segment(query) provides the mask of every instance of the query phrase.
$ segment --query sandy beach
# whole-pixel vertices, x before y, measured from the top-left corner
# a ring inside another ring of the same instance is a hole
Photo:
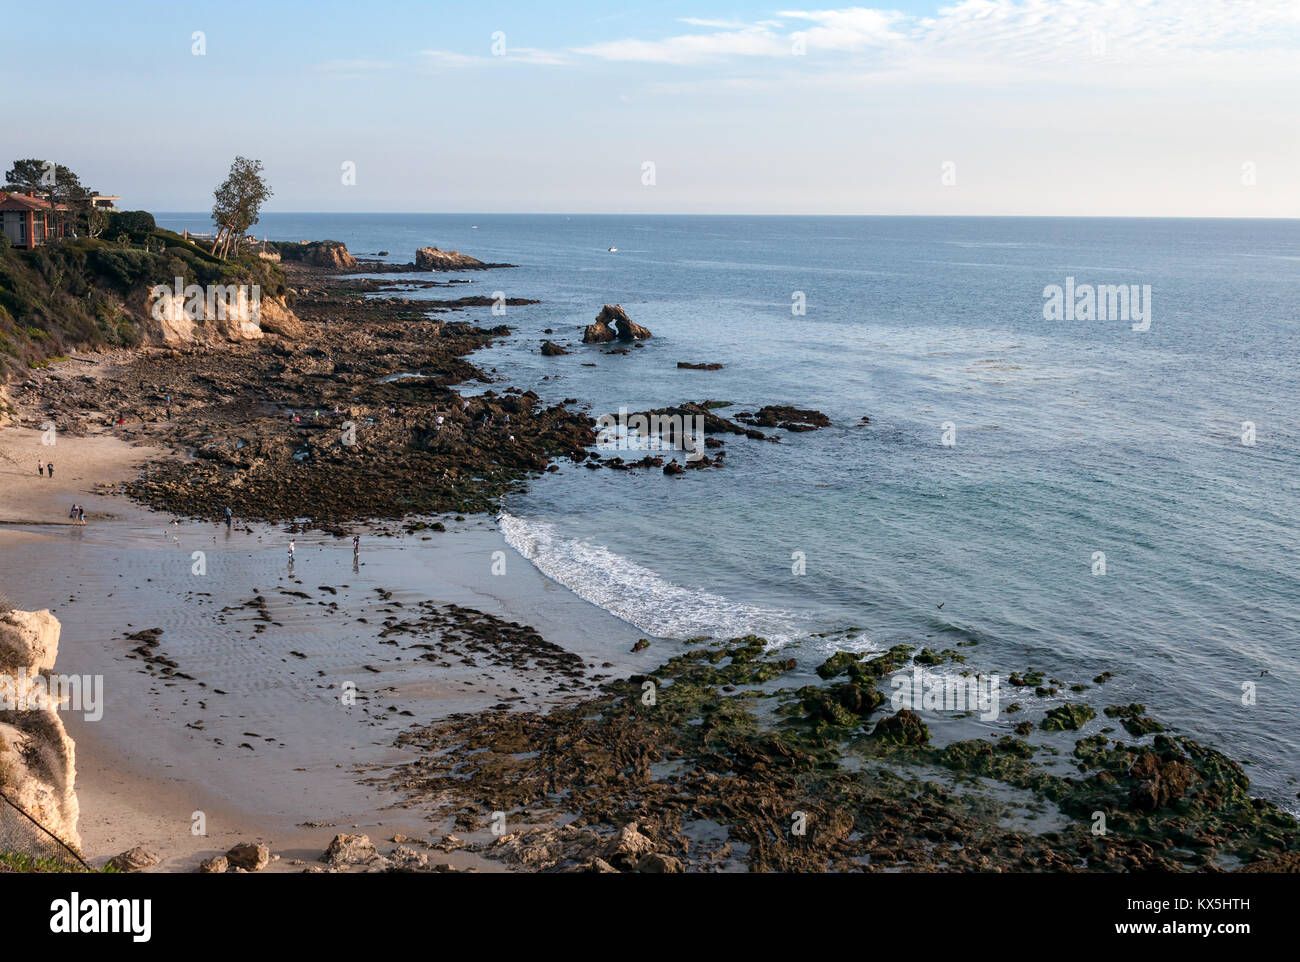
[[[360,529],[362,549],[354,569],[350,538],[297,534],[293,572],[286,561],[290,535],[273,527],[178,522],[96,489],[126,479],[152,451],[103,432],[42,445],[40,431],[10,427],[0,432],[0,546],[5,550],[3,589],[13,606],[26,609],[50,608],[63,625],[57,671],[104,676],[104,716],[95,722],[69,712],[64,721],[77,746],[77,781],[85,855],[95,864],[138,844],[160,856],[159,870],[189,870],[240,841],[262,840],[281,858],[271,868],[289,869],[294,859],[314,861],[337,832],[361,831],[379,842],[397,835],[428,837],[431,826],[416,813],[391,808],[400,799],[361,779],[406,759],[392,740],[414,721],[511,702],[535,709],[561,700],[583,685],[464,653],[440,666],[407,653],[407,644],[381,636],[386,622],[417,607],[455,604],[528,626],[580,656],[591,681],[650,662],[651,652],[628,654],[639,633],[546,579],[507,545],[489,518],[450,523],[443,533],[382,537]],[[178,665],[168,674],[141,660],[127,634],[161,627],[158,650]],[[35,474],[37,453],[56,463],[54,480]],[[73,502],[87,507],[87,525],[72,525],[66,515]],[[344,684],[356,685],[356,705],[341,705]],[[192,834],[196,812],[205,817],[207,836]],[[449,855],[446,861],[483,867],[473,856]]]

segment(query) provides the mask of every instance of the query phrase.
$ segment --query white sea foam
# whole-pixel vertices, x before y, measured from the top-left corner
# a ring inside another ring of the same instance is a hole
[[[683,639],[698,636],[728,638],[754,634],[763,637],[775,646],[783,646],[802,636],[793,613],[734,602],[715,594],[672,584],[653,571],[590,541],[561,537],[553,524],[522,518],[502,512],[497,521],[507,542],[545,575],[583,598],[656,637]]]

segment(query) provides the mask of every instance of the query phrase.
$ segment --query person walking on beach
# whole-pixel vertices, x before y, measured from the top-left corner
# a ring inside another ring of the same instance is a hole
[[[288,557],[290,565],[293,565],[295,554],[295,540],[291,538],[288,548]]]
[[[48,477],[52,480],[54,473],[54,467],[51,461],[46,465]]]
[[[43,463],[38,461],[38,474],[43,477],[44,475],[44,467]]]
[[[84,506],[79,505],[76,510],[77,514],[77,523],[81,525],[85,525],[85,513]]]

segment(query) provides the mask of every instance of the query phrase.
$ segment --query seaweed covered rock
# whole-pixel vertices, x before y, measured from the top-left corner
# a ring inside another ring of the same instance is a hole
[[[921,745],[928,742],[930,735],[927,727],[917,714],[908,709],[902,709],[893,715],[881,719],[872,731],[872,736],[888,743],[903,745]]]
[[[885,696],[873,687],[849,682],[826,687],[811,686],[801,690],[802,697],[800,705],[805,716],[810,722],[826,722],[839,726],[848,726],[858,724],[885,702]]]
[[[1145,706],[1140,703],[1132,703],[1126,706],[1109,706],[1104,709],[1104,714],[1109,718],[1118,719],[1129,734],[1135,737],[1140,737],[1144,735],[1164,731],[1164,726],[1147,715]]]
[[[830,426],[831,422],[825,414],[811,409],[800,409],[786,405],[765,405],[753,414],[742,413],[737,416],[737,420],[756,426],[765,427],[779,427],[792,432],[812,431],[820,427]]]
[[[1190,765],[1180,760],[1163,760],[1153,752],[1146,752],[1138,757],[1128,774],[1137,781],[1130,793],[1130,803],[1137,811],[1152,811],[1172,805],[1184,797],[1192,782],[1194,772]]]
[[[1040,726],[1045,731],[1077,730],[1084,724],[1095,717],[1095,711],[1087,705],[1073,703],[1064,705],[1048,710]]]

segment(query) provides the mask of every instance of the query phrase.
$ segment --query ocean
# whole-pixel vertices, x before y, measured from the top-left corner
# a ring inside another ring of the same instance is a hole
[[[508,541],[547,577],[659,639],[760,634],[812,666],[839,647],[870,651],[899,643],[962,648],[971,668],[1003,675],[1033,666],[1071,684],[1111,670],[1115,679],[1080,696],[1101,705],[1142,701],[1154,716],[1245,761],[1257,789],[1296,812],[1300,763],[1300,568],[1296,555],[1300,492],[1300,221],[1002,218],[284,214],[265,214],[255,231],[274,240],[337,239],[356,254],[402,263],[428,244],[519,267],[464,275],[472,284],[411,294],[435,299],[480,294],[539,299],[539,305],[465,311],[468,320],[510,324],[516,335],[472,359],[508,385],[534,390],[547,402],[577,397],[595,415],[709,399],[733,402],[721,415],[778,403],[823,411],[833,426],[768,443],[727,436],[725,467],[666,478],[657,471],[590,471],[568,464],[509,499],[499,523]],[[1145,319],[1101,316],[1046,320],[1044,290],[1050,286],[1121,285],[1147,298]],[[655,336],[625,356],[576,343],[605,303],[620,304]],[[206,214],[163,214],[160,227],[209,230]],[[544,357],[537,351],[543,337],[571,347],[570,356]],[[680,370],[678,361],[722,363],[720,372]]]

